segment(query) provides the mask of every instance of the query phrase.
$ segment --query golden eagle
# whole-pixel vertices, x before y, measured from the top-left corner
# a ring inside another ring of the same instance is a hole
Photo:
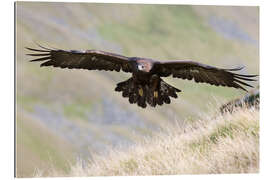
[[[242,69],[244,67],[231,69],[223,69],[207,65],[192,61],[185,60],[161,61],[146,58],[132,57],[128,57],[112,53],[96,50],[87,50],[85,51],[71,50],[51,49],[43,47],[39,45],[40,49],[35,49],[26,47],[27,49],[35,52],[36,53],[26,55],[35,56],[39,57],[30,61],[45,61],[39,66],[49,66],[73,69],[73,68],[80,69],[114,71],[121,71],[132,73],[132,77],[125,81],[118,83],[115,91],[122,92],[122,97],[128,97],[131,104],[135,103],[144,109],[148,104],[153,107],[157,105],[162,105],[163,103],[170,104],[170,97],[177,98],[177,93],[182,91],[165,82],[161,77],[167,77],[171,75],[175,78],[179,78],[191,80],[194,79],[195,82],[200,83],[208,83],[212,85],[239,88],[246,91],[243,85],[245,86],[254,87],[243,81],[257,81],[253,78],[258,75],[245,75],[233,73]]]

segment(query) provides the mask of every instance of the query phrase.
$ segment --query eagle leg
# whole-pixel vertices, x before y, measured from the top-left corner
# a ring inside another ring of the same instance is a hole
[[[163,103],[170,104],[171,100],[170,101],[170,97],[177,98],[178,96],[177,97],[177,92],[181,92],[182,91],[168,84],[160,78],[160,82],[159,85],[157,101],[158,105],[162,105]],[[156,95],[155,93],[154,97]]]
[[[177,98],[177,92],[181,92],[182,91],[168,84],[159,77],[154,75],[153,76],[150,80],[149,83],[141,84],[137,84],[132,77],[125,81],[118,83],[116,89],[115,87],[115,91],[122,92],[122,96],[126,98],[129,98],[129,102],[132,104],[136,104],[141,107],[144,108],[148,105],[146,103],[153,107],[156,107],[156,105],[170,104],[171,101],[170,97]]]
[[[146,95],[147,91],[147,87],[142,85],[139,85],[138,89],[137,90],[139,95],[137,103],[137,105],[143,108],[144,108],[148,105],[146,105],[146,101],[147,97],[146,98],[147,94]]]

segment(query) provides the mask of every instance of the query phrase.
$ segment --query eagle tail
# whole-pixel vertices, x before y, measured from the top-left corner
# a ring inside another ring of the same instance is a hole
[[[144,109],[147,105],[147,102],[150,106],[154,107],[157,105],[170,104],[171,100],[170,101],[170,97],[177,98],[177,92],[181,92],[182,91],[168,84],[164,81],[161,79],[159,79],[158,86],[154,89],[151,84],[143,84],[145,85],[140,84],[136,84],[133,79],[134,78],[129,78],[128,80],[118,83],[116,89],[115,87],[115,91],[122,92],[122,96],[126,98],[129,98],[129,102],[132,104],[138,103],[136,104]]]

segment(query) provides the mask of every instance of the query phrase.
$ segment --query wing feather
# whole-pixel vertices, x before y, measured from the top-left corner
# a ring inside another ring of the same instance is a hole
[[[84,51],[70,50],[51,49],[40,46],[38,46],[42,49],[38,49],[30,48],[26,47],[26,49],[37,53],[31,53],[26,55],[37,57],[30,62],[38,61],[45,61],[39,66],[51,66],[56,67],[73,69],[74,68],[78,69],[99,70],[120,71],[121,69],[125,72],[132,72],[131,61],[128,57],[116,54],[103,51],[91,50]]]
[[[194,79],[195,82],[200,83],[206,83],[217,86],[224,86],[238,88],[247,91],[243,86],[254,87],[249,84],[245,82],[256,81],[255,77],[258,75],[245,75],[234,73],[235,71],[239,71],[243,69],[243,67],[230,69],[223,69],[192,61],[187,61],[177,60],[175,61],[166,61],[156,62],[155,65],[156,70],[159,75],[165,77],[172,75],[173,77],[191,80]]]

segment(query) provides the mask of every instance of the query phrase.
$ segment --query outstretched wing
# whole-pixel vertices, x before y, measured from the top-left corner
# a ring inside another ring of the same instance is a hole
[[[131,67],[129,58],[124,56],[112,53],[102,51],[92,50],[81,51],[73,50],[68,51],[66,50],[55,49],[51,49],[40,46],[42,49],[35,49],[26,47],[26,49],[36,52],[32,54],[26,54],[28,55],[38,57],[30,61],[45,61],[39,66],[49,66],[72,69],[73,68],[80,69],[97,70],[101,70],[120,71],[121,69],[125,72],[132,72],[132,67]]]
[[[155,64],[155,68],[157,68],[157,73],[161,76],[162,76],[166,77],[171,75],[174,77],[191,80],[194,79],[195,82],[200,83],[210,83],[208,84],[219,86],[219,85],[237,88],[247,91],[243,86],[245,86],[254,87],[244,81],[255,81],[257,80],[253,78],[258,76],[256,75],[245,75],[234,73],[234,71],[238,71],[242,69],[244,67],[232,69],[222,69],[203,64],[197,62],[176,60],[177,61],[163,61],[156,63]]]

